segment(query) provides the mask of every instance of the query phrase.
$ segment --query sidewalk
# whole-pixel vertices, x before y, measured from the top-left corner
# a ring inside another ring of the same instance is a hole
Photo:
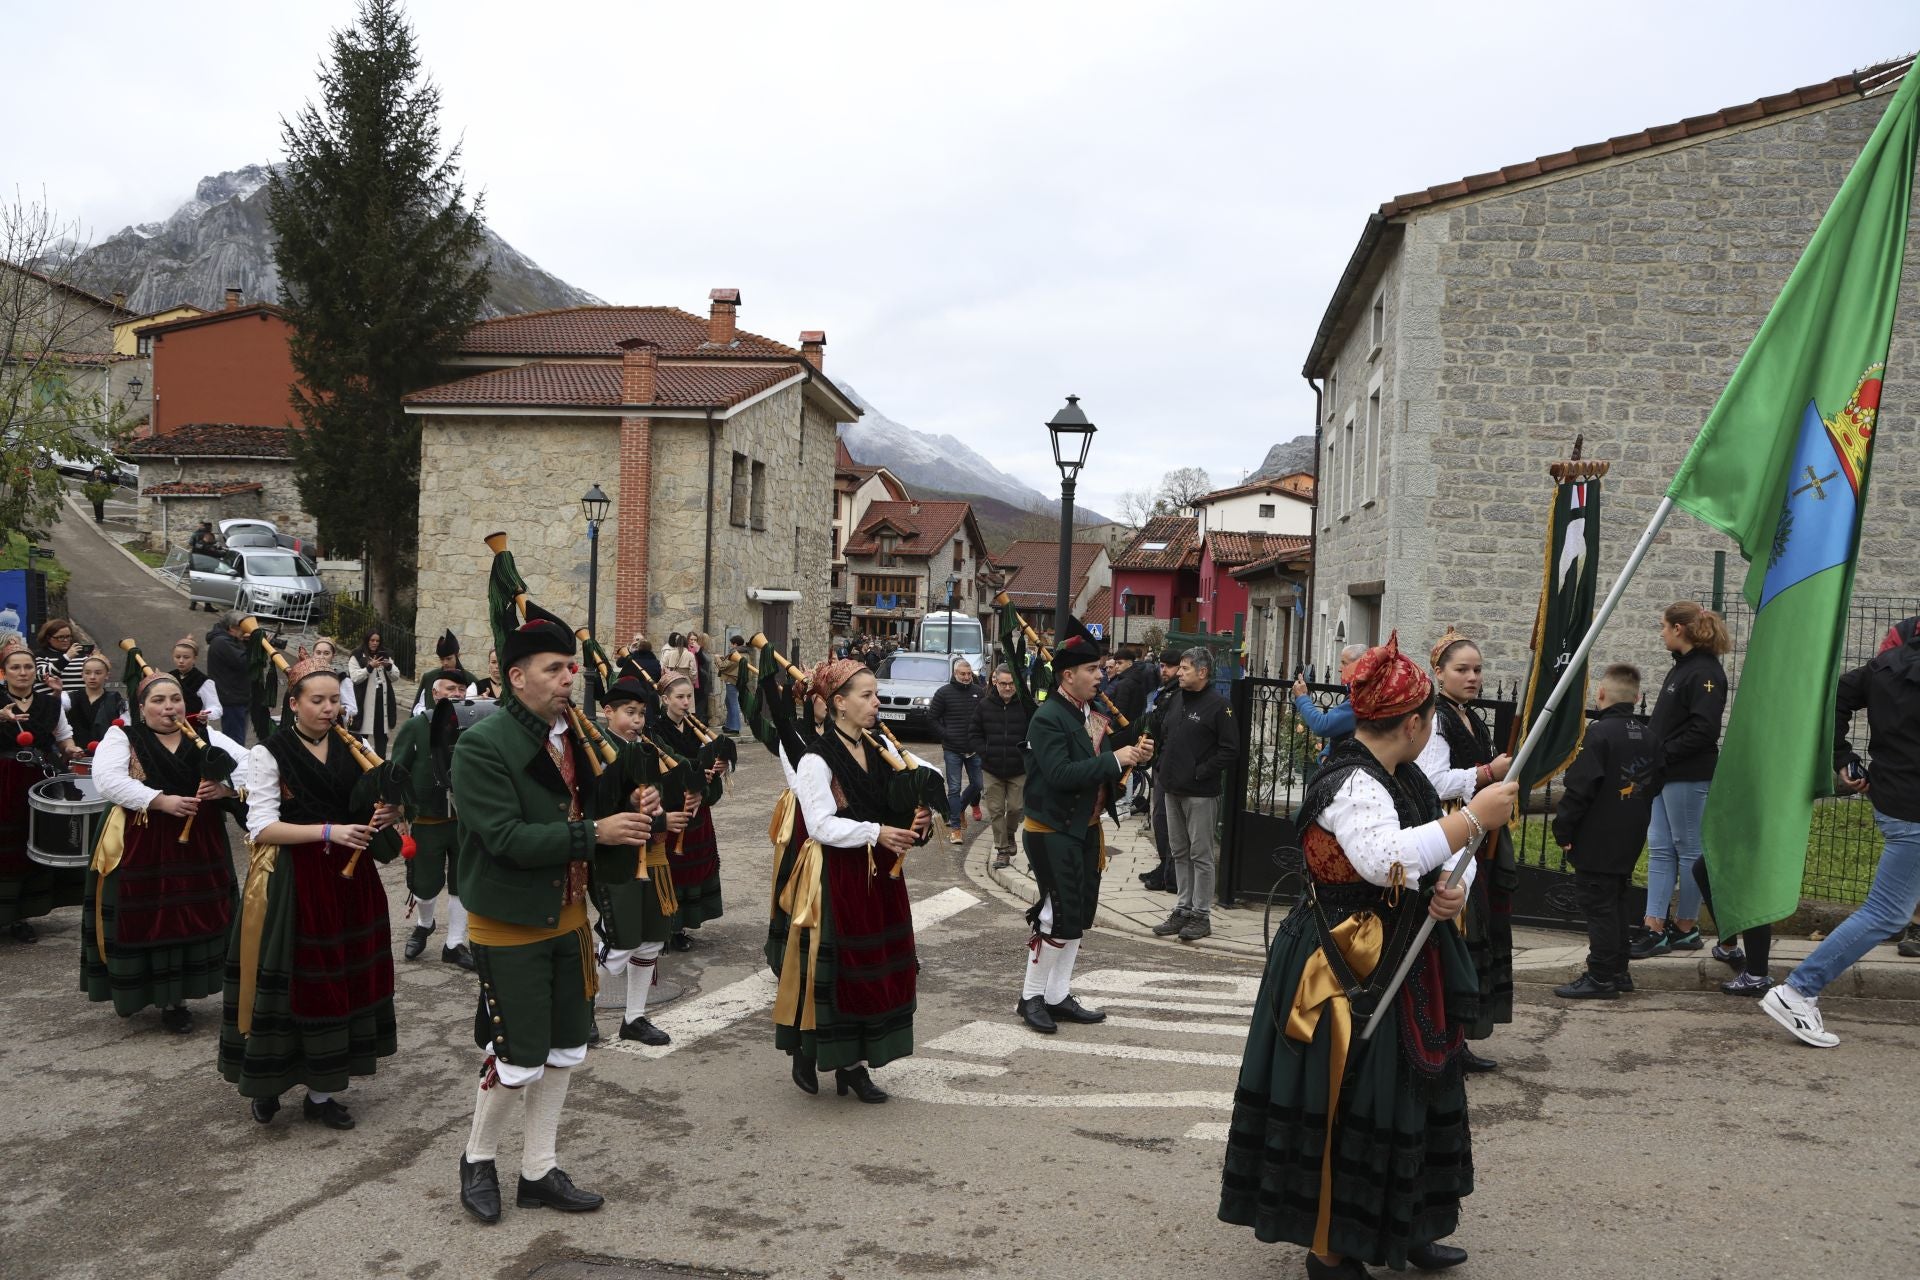
[[[1172,894],[1146,890],[1137,878],[1158,864],[1145,816],[1105,821],[1109,860],[1095,924],[1152,938],[1151,928],[1165,919],[1176,901]],[[1576,979],[1585,969],[1586,942],[1583,933],[1519,927],[1515,931],[1515,981],[1549,987]],[[1831,996],[1920,1001],[1920,959],[1899,958],[1891,944],[1879,947],[1827,990]],[[1633,963],[1632,972],[1638,991],[1714,991],[1733,973],[1704,951],[1663,956]],[[1194,943],[1155,939],[1172,948],[1194,948],[1257,957],[1265,954],[1266,908],[1264,902],[1212,908],[1212,936]],[[1009,893],[1031,904],[1037,897],[1036,885],[1023,855],[1017,852],[1010,867],[993,869],[991,840],[984,823],[969,823],[967,861]],[[1773,950],[1772,976],[1782,978],[1817,944],[1802,938],[1776,938]],[[1290,900],[1276,899],[1270,925],[1275,929],[1293,907]]]

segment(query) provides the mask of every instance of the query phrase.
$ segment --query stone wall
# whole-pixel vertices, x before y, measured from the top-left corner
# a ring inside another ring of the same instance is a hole
[[[1602,590],[1618,571],[1888,101],[1890,95],[1778,119],[1715,138],[1488,195],[1413,217],[1392,257],[1389,362],[1394,404],[1383,476],[1385,510],[1375,524],[1323,518],[1316,604],[1341,605],[1347,582],[1386,579],[1382,634],[1397,625],[1407,648],[1421,653],[1449,622],[1483,639],[1490,679],[1523,678],[1540,577],[1541,542],[1551,487],[1544,469],[1584,433],[1586,456],[1614,463],[1603,489]],[[1895,373],[1885,385],[1857,592],[1918,595],[1910,551],[1920,522],[1920,446],[1913,429],[1920,387]],[[1728,551],[1728,595],[1737,595],[1746,567],[1727,539],[1677,512],[1651,551],[1595,652],[1595,662],[1634,661],[1654,675],[1667,665],[1655,628],[1658,610],[1675,599],[1708,597],[1715,551]],[[1889,368],[1920,367],[1920,227],[1911,236]],[[1359,343],[1351,334],[1342,355],[1342,384]]]
[[[144,497],[139,501],[138,526],[144,544],[157,552],[184,545],[187,536],[200,520],[247,517],[269,520],[283,533],[310,539],[316,537],[316,521],[304,510],[293,476],[291,460],[182,458],[177,469],[171,460],[145,460],[141,468],[141,481],[145,485],[182,481],[192,483],[261,483],[261,492],[225,499],[226,508],[214,514],[197,514],[184,527],[182,508],[195,500],[169,499],[163,535],[160,502]]]
[[[174,497],[144,500],[140,503],[139,525],[145,545],[152,550],[163,552],[184,548],[201,521],[211,521],[217,529],[220,520],[235,518],[263,518],[260,508],[261,491],[247,491],[218,497]]]

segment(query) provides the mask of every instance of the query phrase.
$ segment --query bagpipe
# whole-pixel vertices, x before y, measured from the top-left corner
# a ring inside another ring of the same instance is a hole
[[[685,720],[701,744],[697,757],[698,768],[703,775],[717,762],[724,762],[730,771],[738,767],[738,748],[733,739],[712,730],[689,710]],[[574,633],[583,643],[583,654],[593,666],[603,689],[610,689],[613,681],[612,666],[603,648],[594,641],[586,628],[580,628]],[[636,664],[635,668],[658,700],[658,685],[650,675]],[[624,660],[628,651],[622,646],[616,649],[616,660]]]
[[[200,752],[201,778],[224,786],[230,784],[237,762],[226,750],[211,745],[195,731],[190,716],[183,715],[178,723],[181,734]],[[118,645],[128,656],[123,681],[129,689],[137,689],[142,679],[155,673],[143,656],[135,640],[126,637]],[[189,839],[197,813],[187,816],[177,842],[185,845]],[[128,711],[129,718],[139,713],[136,696],[135,703]]]
[[[336,720],[331,725],[332,733],[346,745],[363,774],[353,789],[349,804],[354,812],[371,812],[378,804],[403,809],[410,800],[410,780],[405,769],[393,762],[384,760]],[[291,666],[283,652],[273,646],[257,619],[250,615],[241,619],[238,625],[249,646],[258,645],[272,665],[288,683],[289,695],[292,691]],[[393,857],[402,854],[404,846],[399,833],[392,825],[375,831],[367,849]],[[343,879],[353,877],[363,850],[355,850],[340,873]]]
[[[993,604],[1003,612],[1002,643],[1012,640],[1017,627],[1022,647],[1030,645],[1036,664],[1051,665],[1053,656],[1036,631],[1012,605],[1008,594],[1003,591],[994,596]],[[1096,692],[1096,696],[1110,719],[1120,731],[1131,729],[1130,721],[1104,692]],[[1030,667],[1022,681],[1020,671],[1022,663],[1010,663],[1030,710],[1038,701],[1031,688],[1035,669]],[[1068,623],[1084,632],[1084,627],[1069,616]]]

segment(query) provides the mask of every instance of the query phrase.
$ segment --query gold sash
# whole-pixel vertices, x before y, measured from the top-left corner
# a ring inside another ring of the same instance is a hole
[[[1104,836],[1104,824],[1100,821],[1097,810],[1092,825],[1099,839],[1099,869],[1103,874],[1108,865],[1108,851]],[[1054,829],[1039,822],[1030,816],[1023,819],[1023,830],[1031,833],[1058,834]]]
[[[96,842],[90,867],[99,876],[94,888],[95,903],[94,916],[96,943],[102,965],[107,963],[104,933],[103,914],[105,878],[118,868],[124,853],[126,811],[122,806],[113,805]],[[146,815],[142,812],[135,816],[144,825]]]
[[[554,925],[524,925],[501,921],[470,912],[467,920],[470,943],[488,947],[513,947],[552,940],[570,932],[578,936],[584,992],[589,1003],[596,997],[599,987],[596,953],[589,927],[585,900],[564,903]]]
[[[251,1029],[270,879],[276,867],[280,845],[255,845],[248,841],[249,863],[242,896],[237,1014],[237,1027],[243,1037],[250,1034]]]
[[[680,910],[672,881],[671,868],[667,850],[667,839],[663,836],[649,842],[641,852],[635,879],[649,879],[655,887],[657,901],[663,914],[671,917]]]
[[[1323,1257],[1330,1252],[1328,1239],[1333,1192],[1331,1157],[1343,1076],[1351,1042],[1353,1012],[1323,950],[1316,948],[1302,972],[1285,1028],[1285,1037],[1303,1045],[1311,1044],[1323,1008],[1331,1012],[1327,1132],[1322,1161],[1318,1210],[1312,1250]],[[1384,944],[1384,930],[1380,920],[1373,912],[1360,912],[1334,926],[1331,933],[1356,981],[1365,982],[1378,964]]]
[[[788,913],[789,925],[774,1014],[776,1025],[796,1027],[801,1030],[816,1030],[816,1005],[813,980],[817,963],[823,902],[822,883],[824,855],[819,841],[809,838],[800,849],[790,876],[777,898],[780,907]],[[808,934],[803,967],[801,934],[803,930]]]

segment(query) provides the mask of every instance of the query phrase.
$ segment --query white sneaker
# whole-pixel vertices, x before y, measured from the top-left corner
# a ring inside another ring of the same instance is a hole
[[[1837,1047],[1840,1037],[1825,1030],[1817,1004],[1783,982],[1772,987],[1761,999],[1760,1006],[1770,1017],[1806,1044],[1823,1048]]]

